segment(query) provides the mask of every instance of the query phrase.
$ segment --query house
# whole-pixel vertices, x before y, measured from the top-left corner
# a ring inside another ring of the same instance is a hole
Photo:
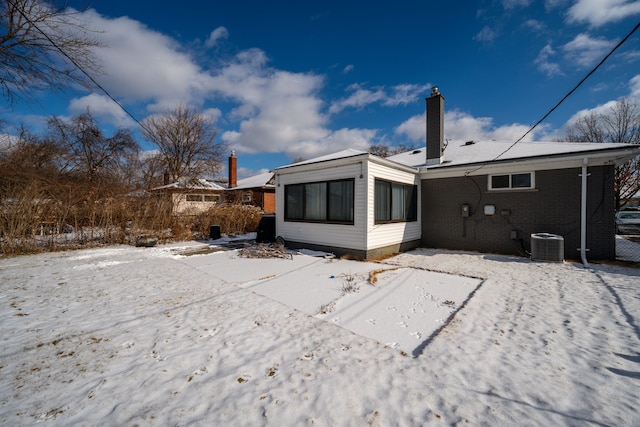
[[[177,215],[195,215],[203,212],[218,204],[223,202],[224,187],[214,182],[204,179],[195,179],[189,180],[185,179],[181,179],[176,182],[168,183],[168,177],[165,175],[165,185],[151,189],[151,192],[155,193],[166,194],[170,197],[172,208],[172,214]]]
[[[304,247],[341,254],[348,253],[361,258],[370,258],[387,253],[403,251],[418,247],[421,242],[421,208],[420,179],[417,169],[357,150],[349,149],[334,154],[282,167],[276,169],[276,234],[284,239],[288,247],[297,248]]]
[[[444,141],[444,98],[435,87],[427,102],[427,147],[383,159],[365,152],[348,150],[275,169],[276,201],[276,233],[291,247],[304,247],[370,258],[422,246],[458,250],[524,255],[531,251],[531,234],[547,233],[563,237],[565,258],[570,259],[615,259],[614,190],[614,165],[640,154],[640,147],[621,144],[568,143],[548,142]]]
[[[275,187],[273,183],[273,173],[268,172],[237,181],[237,158],[233,151],[228,160],[229,179],[227,186],[216,181],[204,179],[180,179],[176,182],[170,183],[166,173],[164,185],[153,188],[151,192],[161,194],[168,194],[170,198],[172,207],[172,213],[176,215],[189,215],[198,214],[208,210],[216,205],[220,205],[224,203],[234,203],[238,202],[262,208],[266,214],[275,214]]]
[[[228,186],[225,192],[225,200],[228,202],[239,202],[245,204],[252,205],[263,209],[265,214],[272,214],[276,212],[274,174],[270,172],[260,174],[237,181],[237,158],[233,150],[228,160],[228,169],[229,177]]]

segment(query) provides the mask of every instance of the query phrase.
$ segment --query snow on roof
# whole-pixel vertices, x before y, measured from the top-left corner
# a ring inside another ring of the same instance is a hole
[[[230,190],[245,189],[262,187],[267,186],[273,186],[275,185],[271,182],[273,177],[273,172],[267,172],[239,180],[237,181],[237,185],[228,189]]]
[[[204,179],[200,178],[195,180],[179,179],[178,181],[165,185],[158,187],[156,187],[152,190],[177,189],[202,190],[224,190],[224,187],[214,182]]]
[[[365,151],[354,149],[348,149],[341,151],[299,162],[283,166],[276,168],[279,169],[291,167],[322,162],[344,158],[346,158],[366,154],[368,153]]]
[[[539,157],[569,155],[599,152],[620,149],[630,149],[629,144],[604,143],[541,142],[523,142],[513,145],[513,142],[503,141],[489,141],[485,140],[475,141],[449,140],[444,150],[442,163],[426,166],[426,148],[414,150],[388,157],[388,159],[411,167],[424,167],[433,168],[449,166],[458,166],[481,163],[492,161],[498,157],[500,161],[517,160]]]

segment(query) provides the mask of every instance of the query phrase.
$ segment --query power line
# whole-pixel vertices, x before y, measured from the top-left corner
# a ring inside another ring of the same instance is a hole
[[[525,138],[530,133],[550,115],[570,96],[602,65],[603,65],[606,60],[620,47],[640,28],[640,21],[635,26],[608,54],[575,86],[554,106],[537,122],[524,134],[517,140],[501,153],[494,158],[475,169],[464,174],[468,175],[481,169],[488,164],[497,160]]]

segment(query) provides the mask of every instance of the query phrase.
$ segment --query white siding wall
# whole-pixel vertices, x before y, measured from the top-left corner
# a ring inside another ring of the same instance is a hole
[[[365,250],[368,211],[366,206],[367,182],[366,177],[360,178],[364,170],[364,166],[359,161],[354,164],[333,167],[329,166],[325,169],[302,172],[286,173],[278,173],[276,180],[276,235],[282,236],[285,240],[361,250]],[[354,225],[328,224],[284,221],[284,191],[286,185],[293,184],[335,180],[354,178]]]
[[[418,174],[391,168],[371,162],[368,165],[367,181],[369,189],[367,203],[368,207],[367,212],[367,250],[379,248],[404,242],[416,240],[421,238],[421,202],[420,179]],[[374,219],[374,203],[375,185],[374,183],[376,178],[407,184],[413,184],[418,185],[418,208],[417,221],[400,223],[386,224],[380,224],[376,225]]]
[[[192,201],[187,201],[187,194],[184,193],[172,192],[173,209],[173,213],[179,215],[194,215],[202,213],[210,209],[216,205],[216,202]],[[192,193],[203,195],[204,193]],[[209,193],[205,193],[208,195],[213,195]],[[222,195],[218,196],[222,198]]]

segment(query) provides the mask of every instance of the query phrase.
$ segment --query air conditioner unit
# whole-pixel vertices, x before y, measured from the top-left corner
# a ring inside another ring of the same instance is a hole
[[[559,262],[563,262],[564,258],[564,240],[562,236],[546,233],[536,233],[531,235],[531,259],[535,261]]]

